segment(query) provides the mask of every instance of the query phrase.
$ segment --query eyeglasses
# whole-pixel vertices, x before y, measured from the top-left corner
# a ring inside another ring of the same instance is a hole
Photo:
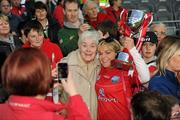
[[[166,33],[167,32],[159,32],[155,31],[153,32],[157,35],[164,35],[165,37]]]

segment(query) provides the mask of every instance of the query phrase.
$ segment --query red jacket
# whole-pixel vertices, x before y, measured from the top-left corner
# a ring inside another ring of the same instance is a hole
[[[110,18],[112,18],[114,22],[116,22],[120,19],[120,15],[122,11],[124,8],[120,7],[119,8],[116,12],[113,8],[114,7],[108,6],[110,7],[105,8],[106,13],[110,16],[112,17]]]
[[[17,7],[13,6],[11,10],[12,13],[18,16],[22,16],[25,11],[26,13],[26,8],[24,7]]]
[[[61,5],[57,5],[59,6],[56,6],[53,12],[53,16],[57,21],[62,28],[64,25],[64,17],[63,6]]]
[[[112,17],[104,13],[100,13],[100,11],[97,16],[97,20],[93,21],[86,15],[85,18],[90,25],[94,27],[93,28],[97,29],[97,25],[98,25],[104,21],[107,20],[109,20],[115,23],[116,22],[112,20],[114,19],[110,18]]]
[[[64,106],[60,104],[54,104],[51,102],[46,101],[44,100],[40,100],[33,97],[15,96],[10,96],[10,97],[6,103],[2,104],[0,104],[0,120],[62,120],[66,119],[61,115],[59,115],[55,112],[60,112],[65,106]],[[83,100],[80,95],[74,95],[76,96],[71,96],[69,102],[67,103],[66,107],[68,111],[68,115],[66,120],[90,120],[90,116],[87,107],[83,101]]]
[[[44,39],[44,41],[40,48],[48,57],[50,60],[54,68],[56,64],[56,63],[60,61],[63,57],[63,55],[60,48],[59,47],[59,46],[54,43],[50,42],[50,40],[48,39]],[[30,43],[28,42],[24,44],[23,47],[24,48],[29,48],[30,47]],[[54,55],[54,59],[53,57]]]
[[[129,79],[127,73],[116,68],[106,68],[102,67],[95,86],[98,99],[98,120],[129,120],[131,119],[130,106],[130,98],[132,97],[133,91],[132,87],[135,82],[131,82],[135,79]]]

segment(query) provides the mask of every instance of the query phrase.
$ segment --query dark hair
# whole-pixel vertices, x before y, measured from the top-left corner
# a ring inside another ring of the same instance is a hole
[[[177,98],[171,95],[164,95],[163,98],[167,100],[171,107],[172,105],[172,107],[175,106],[177,104],[179,104],[179,102]]]
[[[163,98],[160,94],[161,93],[156,92],[144,91],[146,92],[141,92],[134,95],[131,101],[133,116],[134,120],[170,120],[171,116],[171,107],[167,100]]]
[[[34,9],[46,9],[44,10],[48,11],[47,5],[40,1],[36,1],[38,2],[35,2],[34,7]]]
[[[17,29],[17,31],[20,38],[22,35],[21,31],[25,29],[27,21],[23,21],[19,23]]]
[[[6,89],[8,93],[16,95],[27,96],[35,96],[39,94],[42,95],[48,94],[47,93],[49,89],[49,86],[51,78],[51,73],[50,62],[48,58],[41,50],[34,48],[22,48],[16,50],[8,56],[2,68],[1,74],[2,76],[2,80],[3,84]]]
[[[110,7],[111,6],[115,5],[114,4],[114,1],[116,0],[109,0]]]
[[[103,35],[107,33],[108,32],[111,38],[112,37],[115,39],[119,40],[118,31],[117,33],[118,29],[117,31],[117,25],[111,21],[110,20],[106,20],[104,21],[97,26],[97,30],[100,30],[103,34]]]
[[[76,3],[78,6],[79,9],[80,7],[78,0],[64,0],[64,6],[63,4],[64,10],[66,8],[66,4],[69,3]]]
[[[65,0],[58,0],[57,3],[57,5],[61,5],[61,2]]]
[[[25,24],[24,31],[24,35],[27,37],[30,31],[33,30],[37,31],[38,32],[42,32],[43,34],[43,27],[39,21],[35,20],[31,20],[29,21]]]
[[[45,9],[47,13],[47,17],[46,15],[47,18],[51,17],[48,6],[42,2],[40,1],[38,1],[34,3],[34,7],[32,11],[34,18],[35,16],[36,9],[41,9],[39,10]]]
[[[11,0],[5,0],[10,4],[8,5],[12,6],[12,4]],[[1,2],[4,0],[0,0],[0,5],[1,3]]]

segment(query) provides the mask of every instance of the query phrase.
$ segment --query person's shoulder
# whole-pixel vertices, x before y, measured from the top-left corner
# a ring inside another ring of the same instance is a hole
[[[61,62],[65,62],[69,64],[69,65],[73,65],[78,63],[78,54],[79,50],[75,50],[75,51],[70,52],[67,56],[62,59]]]
[[[12,13],[11,14],[11,19],[20,21],[24,21],[21,19],[23,18],[19,16]]]
[[[112,12],[113,10],[113,9],[110,5],[108,8],[107,6],[104,10],[107,12]]]
[[[73,35],[78,35],[78,30],[80,30],[76,28],[72,28],[65,27],[61,28],[58,32],[58,36],[61,37],[65,38],[70,36]]]
[[[43,43],[45,46],[56,47],[54,48],[59,47],[56,43],[51,42],[49,38],[45,38]]]
[[[48,16],[48,20],[50,28],[55,26],[56,27],[60,27],[58,23],[53,16],[49,17]]]
[[[67,32],[71,30],[73,30],[73,28],[70,28],[66,26],[64,26],[60,29],[59,29],[58,33],[63,33]]]
[[[103,13],[99,12],[98,15],[98,17],[109,16],[105,13]]]
[[[154,75],[151,79],[150,78],[149,85],[158,85],[156,84],[162,85],[164,82],[164,77],[158,74]]]
[[[72,59],[78,56],[78,54],[79,50],[77,50],[79,49],[75,50],[69,53],[67,57],[70,57],[68,58]]]

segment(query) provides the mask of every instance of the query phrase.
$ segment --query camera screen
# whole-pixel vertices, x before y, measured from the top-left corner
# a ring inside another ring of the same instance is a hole
[[[67,63],[59,63],[58,66],[58,79],[61,80],[63,78],[67,78],[68,72],[68,67]]]

